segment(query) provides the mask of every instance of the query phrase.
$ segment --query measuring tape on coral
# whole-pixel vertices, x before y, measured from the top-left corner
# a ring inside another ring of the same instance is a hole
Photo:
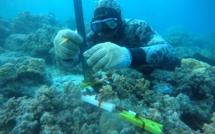
[[[156,122],[148,119],[132,111],[128,110],[125,109],[115,105],[115,104],[110,103],[106,102],[98,102],[100,101],[96,100],[97,96],[95,95],[82,95],[81,99],[84,101],[96,106],[97,106],[110,112],[113,112],[115,110],[120,111],[119,115],[119,119],[120,118],[139,127],[143,128],[143,129],[148,131],[154,134],[162,134],[163,126],[163,125]]]

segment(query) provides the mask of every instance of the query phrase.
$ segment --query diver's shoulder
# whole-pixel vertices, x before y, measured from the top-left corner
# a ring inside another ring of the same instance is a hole
[[[127,25],[147,25],[147,22],[145,20],[133,19],[124,19],[124,23]]]

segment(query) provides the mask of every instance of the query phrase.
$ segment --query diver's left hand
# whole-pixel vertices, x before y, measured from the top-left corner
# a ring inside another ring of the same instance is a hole
[[[84,52],[84,56],[87,60],[87,64],[91,67],[94,72],[101,70],[106,71],[110,69],[114,69],[128,67],[131,63],[131,57],[130,53],[128,49],[124,47],[121,47],[113,43],[109,42],[104,42],[106,43],[101,43],[94,46],[90,49]]]

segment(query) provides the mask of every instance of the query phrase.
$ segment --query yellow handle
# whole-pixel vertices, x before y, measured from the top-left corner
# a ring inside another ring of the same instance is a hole
[[[140,127],[154,134],[162,134],[163,126],[163,125],[147,119],[143,117],[139,116],[136,116],[136,112],[134,115],[134,112],[132,113],[128,111],[122,111],[119,115],[120,118],[135,125]]]

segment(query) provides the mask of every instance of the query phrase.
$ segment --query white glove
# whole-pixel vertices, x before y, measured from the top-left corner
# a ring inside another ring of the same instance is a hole
[[[75,57],[79,52],[79,46],[78,46],[83,40],[81,36],[77,33],[76,32],[69,29],[63,29],[65,30],[60,30],[55,37],[54,40],[55,54],[62,59],[73,59],[74,55]]]
[[[109,42],[104,42],[106,43],[101,43],[96,45],[90,49],[85,52],[84,51],[84,56],[87,60],[87,64],[91,67],[94,72],[99,71],[100,69],[104,71],[111,69],[114,69],[128,67],[131,63],[131,56],[129,50],[124,47],[121,47],[113,43]]]

